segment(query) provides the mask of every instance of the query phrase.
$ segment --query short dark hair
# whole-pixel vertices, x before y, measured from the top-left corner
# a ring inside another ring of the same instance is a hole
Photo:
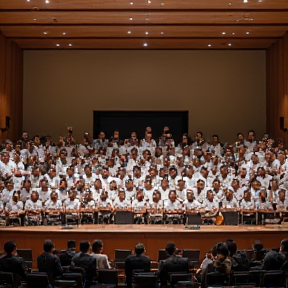
[[[14,241],[9,241],[5,243],[4,246],[4,250],[7,254],[11,254],[14,250],[16,247],[16,245]]]
[[[166,251],[169,255],[173,255],[175,251],[176,247],[177,246],[173,243],[168,243],[165,249]]]
[[[282,249],[284,252],[288,252],[288,238],[286,239],[284,239],[282,240],[280,246],[281,244]]]
[[[67,248],[75,248],[76,247],[76,243],[75,240],[68,240],[67,244]]]
[[[97,241],[96,239],[92,245],[92,251],[95,253],[97,253],[101,250],[103,246],[103,242],[102,241],[98,239]]]
[[[83,253],[87,253],[90,247],[90,243],[87,241],[81,241],[80,244],[79,249],[80,247],[80,251]]]
[[[217,249],[217,254],[220,254],[226,257],[229,255],[228,245],[224,242],[222,242],[217,244],[216,243]]]
[[[229,239],[225,241],[227,242],[226,243],[228,247],[229,253],[231,257],[237,252],[237,246],[236,242],[232,241],[234,240],[230,241],[230,239]]]
[[[140,254],[144,253],[145,249],[144,245],[142,243],[138,243],[135,247],[135,253],[136,255],[140,255]]]
[[[55,247],[54,243],[50,240],[45,240],[43,247],[43,250],[46,252],[50,252],[52,248],[53,249]]]

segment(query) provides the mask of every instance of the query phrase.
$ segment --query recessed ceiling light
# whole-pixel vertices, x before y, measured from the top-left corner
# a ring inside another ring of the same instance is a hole
[[[144,33],[147,35],[150,33],[147,31]]]
[[[248,31],[245,33],[248,35],[251,33]]]
[[[211,44],[208,44],[208,47],[211,47]]]
[[[228,43],[228,46],[232,46],[232,44],[230,43]]]
[[[61,33],[64,35],[66,35],[66,32]]]
[[[143,46],[146,47],[149,45],[146,43],[144,43]]]
[[[61,44],[56,44],[57,47],[61,46],[59,45]]]
[[[45,3],[48,4],[51,2],[49,0],[45,0]]]
[[[130,2],[130,5],[133,5],[133,2]]]
[[[231,1],[230,3],[229,1],[228,5],[232,5]]]
[[[69,44],[70,48],[72,45],[70,42]]]
[[[131,34],[131,31],[127,31],[128,34]]]
[[[161,3],[161,6],[164,6],[164,3]]]
[[[161,32],[161,35],[165,34],[163,33],[165,32]]]
[[[233,33],[232,31],[232,35],[235,35],[234,31]]]
[[[222,35],[225,35],[226,33],[227,32],[222,32]]]
[[[27,2],[30,2],[30,0],[27,0]]]
[[[134,19],[131,17],[128,19],[131,21]]]
[[[151,2],[152,1],[148,0],[148,4],[151,4]]]
[[[248,3],[248,0],[243,0],[243,3]]]
[[[49,33],[47,32],[43,32],[43,34],[47,35]]]
[[[35,18],[32,20],[36,21],[38,19]]]

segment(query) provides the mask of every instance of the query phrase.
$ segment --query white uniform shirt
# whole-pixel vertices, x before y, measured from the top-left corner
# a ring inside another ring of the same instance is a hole
[[[67,209],[72,209],[70,210],[79,209],[80,207],[80,202],[78,198],[77,200],[77,198],[72,201],[71,202],[70,198],[67,198],[64,202],[64,207]]]
[[[35,202],[34,202],[30,199],[28,199],[25,204],[25,210],[40,210],[44,207],[42,207],[42,202],[39,200],[38,200]]]

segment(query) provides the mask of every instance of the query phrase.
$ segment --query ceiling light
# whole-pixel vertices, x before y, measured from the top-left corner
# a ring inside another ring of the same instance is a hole
[[[127,31],[128,34],[131,34],[131,31]]]
[[[248,35],[251,33],[248,31],[245,33]]]
[[[45,3],[48,4],[49,4],[50,1],[49,0],[45,0]]]
[[[27,2],[30,2],[30,0],[27,0]]]
[[[211,44],[208,44],[208,47],[211,47]]]
[[[70,48],[72,45],[70,42],[69,44]]]
[[[66,32],[61,33],[64,35],[66,35]]]
[[[243,0],[243,3],[248,3],[248,0]]]
[[[233,33],[232,31],[232,35],[235,35],[234,31]]]
[[[145,34],[148,35],[150,33],[146,31]]]
[[[164,3],[161,3],[161,6],[164,6]]]
[[[133,2],[130,2],[130,5],[133,5]]]
[[[228,5],[232,5],[231,1],[230,3],[229,1]]]
[[[47,32],[43,32],[43,34],[47,35],[49,33]]]
[[[143,46],[146,47],[149,45],[146,43],[144,43]]]
[[[225,35],[226,33],[227,32],[222,32],[222,35]]]
[[[151,4],[151,2],[152,1],[148,0],[148,4]]]
[[[131,17],[128,19],[131,21],[134,19]]]
[[[61,46],[59,45],[61,44],[56,44],[57,47]]]
[[[165,32],[161,32],[161,35],[165,34],[163,33]]]
[[[35,18],[32,20],[36,21],[38,19]]]
[[[228,43],[228,46],[232,46],[232,44],[230,43]]]

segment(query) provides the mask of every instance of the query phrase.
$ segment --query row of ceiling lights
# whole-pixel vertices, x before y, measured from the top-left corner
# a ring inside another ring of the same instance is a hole
[[[143,46],[146,47],[148,46],[148,43],[144,42],[146,43],[143,43]],[[60,47],[61,46],[58,42],[56,45],[56,47]],[[70,43],[68,44],[70,48],[71,47],[74,46]],[[232,43],[228,43],[228,46],[231,47],[232,45]],[[210,44],[206,45],[209,47],[212,47],[212,45]]]

